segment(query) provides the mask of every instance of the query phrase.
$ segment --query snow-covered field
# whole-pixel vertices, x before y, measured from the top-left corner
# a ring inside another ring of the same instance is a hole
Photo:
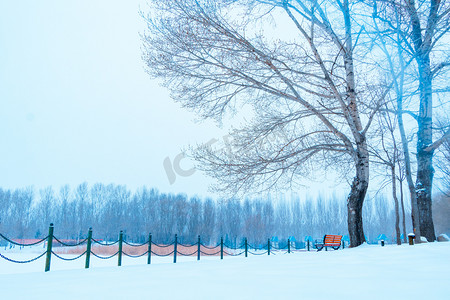
[[[215,299],[450,299],[450,242],[443,242],[411,246],[405,245],[400,246],[390,245],[383,247],[365,245],[357,248],[334,251],[304,252],[282,255],[238,257],[225,257],[222,262],[219,257],[204,258],[199,262],[192,258],[179,258],[177,264],[172,264],[172,258],[153,258],[151,265],[146,265],[146,258],[138,259],[124,258],[122,267],[115,266],[117,259],[105,261],[93,258],[90,269],[84,270],[84,259],[71,262],[64,262],[52,257],[52,271],[44,273],[44,257],[33,263],[22,265],[10,263],[0,258],[0,299]],[[42,248],[15,253],[0,251],[9,257],[19,259],[31,258],[35,255],[29,251],[41,251]]]

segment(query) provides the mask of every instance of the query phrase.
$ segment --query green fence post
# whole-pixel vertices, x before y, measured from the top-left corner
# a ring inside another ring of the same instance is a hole
[[[221,259],[223,259],[223,237],[221,237]]]
[[[173,263],[176,263],[177,253],[177,234],[175,234],[174,249],[174,256]]]
[[[248,255],[248,245],[247,238],[245,238],[245,257],[249,256]]]
[[[92,229],[90,226],[88,233],[87,244],[86,255],[85,268],[88,269],[90,264],[91,247],[92,239]]]
[[[310,242],[308,238],[307,243],[307,251],[310,251]]]
[[[345,242],[346,241],[342,240],[342,249],[345,249]]]
[[[119,236],[119,242],[118,259],[118,266],[121,266],[122,262],[122,254],[123,238],[123,231],[120,231]]]
[[[200,235],[198,235],[198,243],[197,256],[197,260],[200,260],[201,248],[201,242]]]
[[[148,247],[148,253],[147,264],[151,264],[151,253],[152,249],[151,251],[152,241],[152,236],[150,232],[149,236]]]
[[[270,239],[268,239],[268,255],[270,255],[270,250],[271,244],[270,243]]]
[[[45,268],[45,272],[51,271],[50,270],[51,258],[52,250],[52,246],[53,236],[54,226],[52,222],[49,227],[49,231],[47,243],[47,250]]]
[[[288,238],[288,253],[290,253],[290,238]]]

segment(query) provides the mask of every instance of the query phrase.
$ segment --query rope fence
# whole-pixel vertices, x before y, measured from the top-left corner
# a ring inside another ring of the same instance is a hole
[[[15,260],[12,259],[5,256],[0,253],[0,257],[1,257],[6,260],[10,262],[22,264],[26,263],[30,263],[39,259],[45,255],[47,253],[45,252],[40,255],[32,259],[23,261]]]
[[[69,247],[73,247],[82,245],[87,242],[88,239],[87,238],[77,243],[73,244],[69,244],[62,241],[55,237],[53,237],[54,241],[58,242],[61,246]]]
[[[47,250],[41,254],[29,260],[14,260],[0,253],[0,258],[13,263],[25,264],[33,262],[45,256],[46,260],[45,265],[45,272],[50,271],[52,255],[57,258],[64,261],[74,261],[80,259],[85,255],[85,269],[89,268],[91,255],[102,260],[108,260],[117,256],[117,263],[120,267],[122,263],[122,255],[133,259],[147,256],[147,264],[151,264],[151,259],[152,255],[158,257],[166,257],[173,256],[173,262],[176,263],[177,255],[184,256],[197,256],[197,260],[201,260],[201,256],[219,256],[222,260],[224,255],[232,257],[244,255],[247,258],[249,254],[258,256],[265,255],[288,254],[295,252],[306,251],[310,251],[314,244],[307,239],[305,247],[297,247],[296,243],[288,239],[286,245],[278,248],[278,243],[275,243],[268,239],[266,244],[253,245],[248,243],[247,238],[244,239],[244,243],[236,247],[226,244],[222,237],[220,243],[215,246],[206,245],[201,242],[201,238],[199,235],[197,243],[191,244],[179,243],[176,235],[173,243],[167,244],[160,244],[152,242],[152,236],[150,233],[148,240],[142,243],[135,243],[129,242],[124,239],[123,231],[120,231],[118,241],[106,242],[92,238],[92,228],[89,228],[88,237],[80,241],[74,243],[70,243],[65,240],[59,239],[53,235],[54,227],[51,223],[49,229],[49,234],[45,237],[29,243],[20,243],[0,234],[0,238],[13,245],[24,247],[34,246],[42,244],[47,246]],[[67,248],[75,248],[75,252],[80,250],[79,247],[86,245],[82,253],[75,257],[67,258],[54,251],[54,246],[59,246]],[[124,245],[129,247],[127,251],[124,251]],[[342,241],[341,248],[345,247],[344,241]],[[92,248],[94,248],[100,252],[95,253]],[[103,255],[112,252],[112,255]],[[105,247],[111,250],[102,249]]]
[[[119,243],[119,241],[118,240],[114,242],[110,243],[104,243],[99,240],[93,239],[91,240],[96,244],[103,246],[112,246]]]

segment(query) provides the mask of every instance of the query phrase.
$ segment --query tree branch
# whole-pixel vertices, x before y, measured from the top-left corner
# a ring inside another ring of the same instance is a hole
[[[426,148],[425,147],[424,151],[429,152],[431,152],[435,150],[440,146],[446,141],[450,139],[450,127],[445,134],[440,138],[434,142]]]

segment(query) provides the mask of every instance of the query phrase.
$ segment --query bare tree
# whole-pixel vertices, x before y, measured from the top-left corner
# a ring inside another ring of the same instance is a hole
[[[362,222],[362,208],[369,181],[369,158],[366,137],[376,109],[383,100],[385,93],[373,93],[369,83],[375,80],[364,75],[371,70],[355,57],[358,53],[361,28],[356,25],[352,11],[359,9],[347,1],[274,1],[166,1],[153,1],[152,12],[147,16],[148,30],[143,38],[145,47],[144,58],[151,76],[165,79],[164,83],[172,92],[173,98],[204,117],[220,120],[228,113],[248,105],[252,107],[253,119],[245,126],[232,132],[234,152],[218,151],[205,147],[193,154],[200,163],[200,168],[219,180],[221,191],[243,192],[254,188],[262,190],[294,184],[296,178],[307,175],[316,165],[333,166],[339,162],[347,165],[355,172],[347,202],[349,234],[352,246],[358,246],[365,241]],[[375,109],[368,109],[370,102]]]
[[[432,200],[432,187],[434,171],[432,161],[434,152],[444,141],[450,137],[450,129],[439,138],[433,141],[433,107],[437,104],[433,100],[433,95],[440,91],[448,92],[448,85],[441,90],[432,84],[444,76],[450,65],[450,60],[448,56],[448,35],[450,27],[450,5],[448,1],[432,0],[405,0],[399,1],[383,0],[373,2],[375,21],[381,21],[384,26],[378,34],[382,32],[385,37],[391,37],[390,41],[398,46],[399,52],[403,59],[399,60],[401,69],[405,66],[400,64],[409,59],[415,60],[414,70],[417,75],[419,104],[416,112],[407,110],[404,106],[404,95],[399,95],[398,107],[399,123],[402,123],[402,114],[409,113],[418,123],[417,136],[417,173],[415,187],[410,177],[410,168],[406,167],[408,185],[411,193],[413,214],[413,220],[416,236],[423,235],[430,241],[435,241],[435,237],[431,206]],[[406,163],[409,164],[409,151],[406,144],[403,140]],[[440,52],[445,55],[435,55],[436,52]]]
[[[398,168],[399,172],[397,176],[397,179],[399,183],[399,187],[400,199],[402,214],[402,227],[403,239],[403,243],[407,243],[406,223],[406,218],[405,203],[404,199],[403,182],[404,182],[406,177],[405,175],[405,171],[404,164],[402,164],[402,160],[398,160],[397,165],[398,163]]]
[[[37,205],[36,209],[37,209],[39,217],[40,229],[43,230],[52,222],[55,216],[54,214],[55,210],[54,209],[56,205],[56,199],[53,187],[49,186],[39,190],[40,200]]]
[[[216,206],[212,199],[208,198],[203,202],[202,217],[202,237],[206,239],[206,243],[211,243],[212,241],[213,236],[215,232],[214,230],[217,225],[216,224]]]
[[[196,197],[192,197],[194,198],[191,198],[188,204],[189,204],[189,218],[187,232],[188,237],[188,241],[191,243],[195,242],[198,235],[201,234],[201,221],[202,215],[201,217],[202,209],[202,204],[200,199]]]
[[[400,220],[400,206],[397,194],[397,178],[398,178],[396,170],[398,163],[400,160],[400,152],[397,146],[396,127],[396,120],[393,120],[388,108],[388,104],[386,102],[385,107],[386,109],[377,114],[378,118],[378,129],[376,133],[379,146],[374,143],[370,146],[370,151],[375,163],[387,167],[389,174],[387,182],[390,182],[392,187],[392,197],[394,201],[395,221],[396,241],[398,245],[401,245]]]

